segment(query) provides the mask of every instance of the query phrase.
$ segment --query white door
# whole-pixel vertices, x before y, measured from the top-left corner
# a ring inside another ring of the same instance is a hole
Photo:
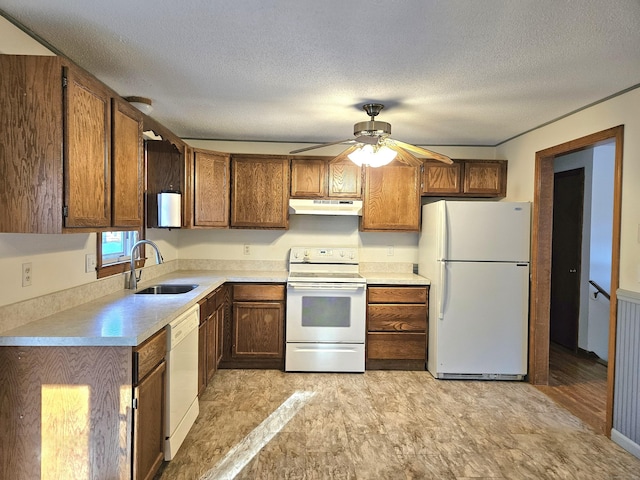
[[[529,261],[530,243],[530,204],[526,202],[477,202],[445,201],[445,210],[444,227],[446,238],[443,246],[444,250],[443,256],[446,260],[525,262]]]
[[[528,284],[529,268],[527,264],[476,262],[446,262],[445,266],[441,305],[442,318],[434,318],[429,320],[437,323],[436,365],[429,365],[431,372],[462,374],[500,374],[517,375],[526,374],[528,307]]]

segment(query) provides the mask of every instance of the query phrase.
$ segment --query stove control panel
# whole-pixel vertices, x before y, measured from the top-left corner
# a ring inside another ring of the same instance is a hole
[[[290,263],[332,263],[337,264],[341,263],[358,264],[358,249],[351,247],[292,247],[290,254]]]

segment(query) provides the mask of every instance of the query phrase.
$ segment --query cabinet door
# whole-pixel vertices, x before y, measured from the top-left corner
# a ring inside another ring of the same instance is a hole
[[[465,194],[476,196],[502,197],[506,196],[506,179],[507,161],[465,161],[464,184],[463,190]]]
[[[327,194],[327,179],[326,160],[321,158],[293,158],[291,161],[291,197],[302,198],[324,198]]]
[[[232,356],[236,358],[283,358],[283,331],[284,305],[280,302],[233,302],[233,317],[234,339],[232,347]]]
[[[289,161],[287,157],[279,156],[247,155],[234,156],[232,158],[232,190],[231,213],[231,226],[243,228],[274,228],[284,229],[288,228],[289,169]]]
[[[462,191],[463,162],[456,161],[452,164],[445,164],[441,162],[426,160],[423,166],[423,186],[422,193],[425,195],[435,195],[435,196],[451,194],[452,195],[460,194]]]
[[[143,220],[143,170],[142,143],[142,115],[123,100],[114,98],[112,104],[112,222],[112,226],[122,228],[141,227]]]
[[[66,209],[65,227],[109,227],[111,223],[111,187],[110,128],[110,94],[101,83],[70,66],[66,71],[65,115],[66,123],[64,138],[64,159],[65,203]]]
[[[137,401],[137,406],[134,410],[133,470],[133,479],[151,479],[157,471],[164,459],[164,426],[166,365],[163,360],[157,367],[140,382],[134,390],[134,397]]]
[[[223,357],[224,347],[224,330],[225,320],[226,304],[223,302],[221,302],[218,308],[216,316],[217,328],[216,336],[217,340],[216,355],[215,363],[217,369]],[[220,295],[224,296],[222,291]]]
[[[365,182],[361,231],[419,231],[420,211],[420,168],[398,164],[377,168],[365,167]]]
[[[218,343],[217,332],[217,310],[214,310],[207,320],[206,349],[207,383],[210,381],[217,370],[217,347]]]
[[[362,194],[362,171],[360,167],[347,159],[343,159],[328,163],[328,197],[361,198]]]
[[[0,138],[0,232],[21,233],[62,233],[62,187],[62,140],[63,136],[62,107],[62,68],[59,57],[0,55]]]
[[[229,227],[229,155],[219,153],[194,150],[194,226],[215,227]]]

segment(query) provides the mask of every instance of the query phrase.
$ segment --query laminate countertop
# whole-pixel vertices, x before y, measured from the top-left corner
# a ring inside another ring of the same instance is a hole
[[[54,314],[4,332],[0,333],[0,346],[137,346],[168,324],[218,287],[227,282],[249,282],[286,283],[288,271],[189,271],[179,270],[140,284],[138,290],[157,284],[197,284],[196,288],[187,293],[163,295],[142,295],[126,289]],[[429,280],[418,275],[386,272],[376,273],[362,273],[368,284],[429,285]]]

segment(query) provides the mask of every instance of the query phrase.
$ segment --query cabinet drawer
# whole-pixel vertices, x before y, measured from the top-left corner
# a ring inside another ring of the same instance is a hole
[[[427,287],[368,287],[368,303],[426,303],[428,298]]]
[[[426,333],[367,333],[367,359],[374,360],[378,359],[393,360],[426,360]]]
[[[426,331],[427,321],[427,305],[385,304],[371,304],[367,308],[368,331],[418,331],[422,332]]]
[[[280,284],[262,284],[258,285],[254,284],[235,284],[233,287],[233,301],[281,301],[285,299],[285,286]]]
[[[166,336],[166,330],[162,329],[139,346],[134,349],[133,354],[133,383],[136,384],[143,378],[157,365],[165,358],[167,341]]]

